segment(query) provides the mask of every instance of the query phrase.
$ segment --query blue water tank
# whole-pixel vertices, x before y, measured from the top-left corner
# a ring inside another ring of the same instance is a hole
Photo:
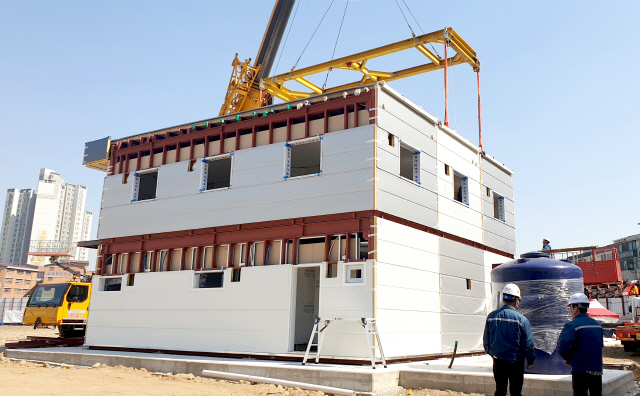
[[[568,261],[551,259],[547,254],[538,252],[529,252],[521,255],[519,259],[502,264],[493,269],[491,274],[492,286],[492,309],[496,309],[502,306],[502,291],[505,284],[512,283],[518,285],[521,291],[521,301],[518,311],[524,315],[529,320],[533,333],[536,358],[533,369],[525,372],[540,374],[567,374],[571,372],[570,368],[558,354],[556,348],[558,337],[564,326],[571,318],[567,305],[570,296],[575,293],[583,292],[583,278],[582,269]]]

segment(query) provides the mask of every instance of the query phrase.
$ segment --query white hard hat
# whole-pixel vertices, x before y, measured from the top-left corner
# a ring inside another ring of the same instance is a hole
[[[574,304],[590,304],[588,297],[583,293],[576,293],[572,294],[569,301],[568,306]]]
[[[521,298],[521,295],[519,287],[515,284],[509,283],[508,285],[507,283],[503,289],[502,295],[509,295],[514,297]]]

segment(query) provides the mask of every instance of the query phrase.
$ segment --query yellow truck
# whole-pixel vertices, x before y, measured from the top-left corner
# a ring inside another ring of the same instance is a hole
[[[91,285],[92,275],[83,274],[59,262],[57,257],[52,256],[50,260],[51,264],[56,265],[73,274],[79,281],[55,283],[46,283],[38,285],[31,290],[29,299],[23,317],[23,324],[33,325],[35,329],[39,325],[52,325],[58,327],[61,337],[65,338],[84,337],[88,316],[91,291]]]

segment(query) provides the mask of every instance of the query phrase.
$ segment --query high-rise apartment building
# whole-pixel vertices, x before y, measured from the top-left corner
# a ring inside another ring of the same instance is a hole
[[[31,227],[35,203],[35,192],[31,189],[8,189],[6,199],[4,214],[2,222],[3,227],[2,232],[2,241],[0,244],[0,262],[7,264],[18,265],[26,263],[31,233]]]
[[[43,168],[40,172],[37,191],[10,189],[7,194],[7,202],[5,206],[2,240],[0,255],[4,263],[15,265],[22,265],[26,264],[42,266],[48,263],[46,256],[31,256],[27,254],[31,244],[35,243],[48,246],[55,245],[61,248],[69,249],[70,259],[75,260],[88,260],[87,249],[74,247],[78,241],[89,239],[92,221],[92,213],[85,210],[87,193],[86,186],[65,183],[59,174],[49,169]]]

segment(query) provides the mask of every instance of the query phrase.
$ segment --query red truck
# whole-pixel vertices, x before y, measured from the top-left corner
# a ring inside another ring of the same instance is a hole
[[[590,298],[603,298],[622,297],[624,290],[619,257],[617,248],[612,246],[599,247],[594,246],[563,249],[558,249],[542,251],[553,255],[553,258],[560,260],[569,260],[582,269],[585,294]]]

